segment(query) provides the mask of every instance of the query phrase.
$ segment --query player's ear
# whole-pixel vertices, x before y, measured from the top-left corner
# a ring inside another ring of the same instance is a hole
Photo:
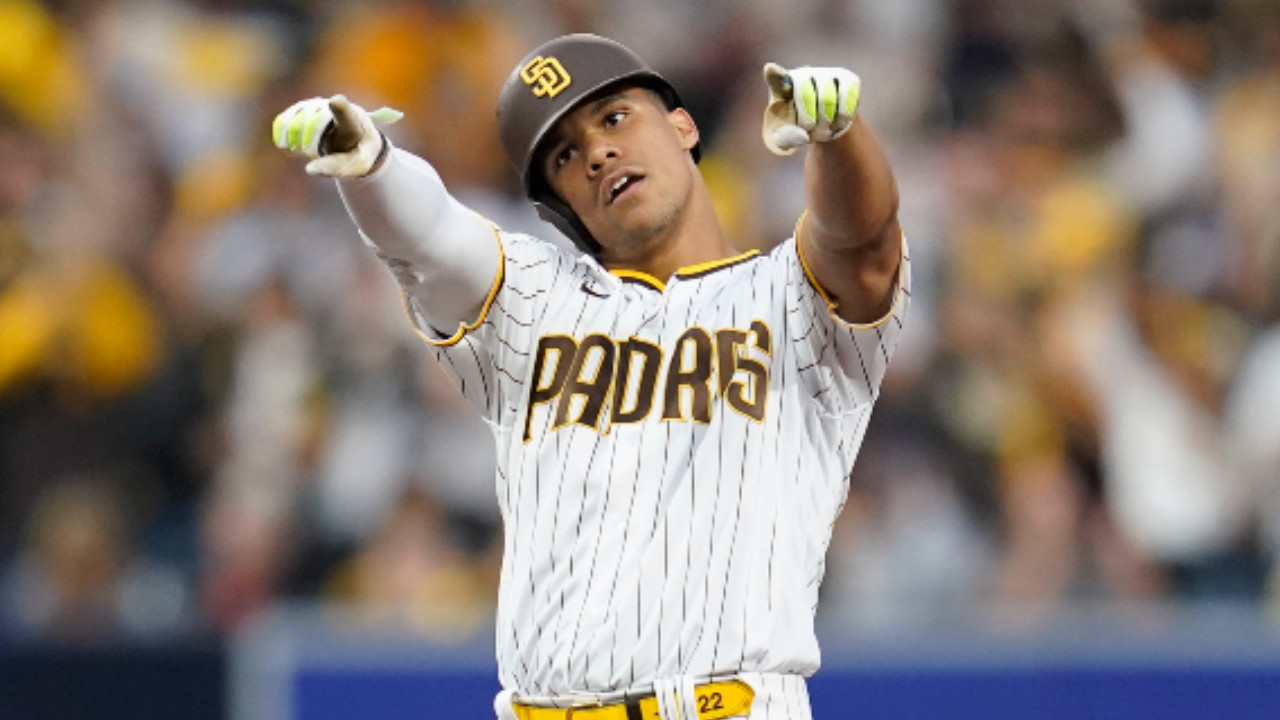
[[[683,108],[677,108],[667,112],[667,119],[676,130],[680,138],[682,149],[691,150],[699,143],[699,131],[691,115]]]

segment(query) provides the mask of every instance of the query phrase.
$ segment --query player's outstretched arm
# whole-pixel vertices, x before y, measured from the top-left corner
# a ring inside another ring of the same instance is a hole
[[[806,159],[805,183],[809,209],[796,237],[810,272],[834,304],[837,315],[851,323],[869,323],[880,319],[891,310],[901,253],[901,230],[898,223],[898,191],[888,160],[867,126],[857,114],[861,83],[857,75],[844,68],[803,67],[789,70],[769,62],[763,70],[770,97],[763,124],[764,143],[774,154],[789,155],[802,145],[812,144]]]
[[[398,121],[400,113],[385,108],[369,113],[340,94],[329,98],[313,98],[295,103],[275,118],[272,138],[280,149],[308,158],[307,173],[336,178],[345,204],[359,230],[371,243],[435,330],[450,336],[459,325],[475,323],[498,276],[502,256],[492,224],[460,203],[447,192],[438,174],[425,160],[393,147],[376,125]]]

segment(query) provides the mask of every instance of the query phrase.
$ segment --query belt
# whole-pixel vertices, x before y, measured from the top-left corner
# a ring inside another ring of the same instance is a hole
[[[589,704],[565,708],[546,708],[513,703],[513,708],[518,720],[661,720],[657,697],[651,697],[605,705]],[[703,684],[695,688],[698,711],[698,720],[718,720],[749,714],[754,696],[754,690],[740,679]]]

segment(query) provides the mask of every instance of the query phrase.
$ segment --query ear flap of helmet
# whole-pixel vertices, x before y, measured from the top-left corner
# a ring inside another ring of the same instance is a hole
[[[551,224],[572,241],[578,248],[591,255],[598,255],[602,248],[600,244],[595,240],[577,216],[561,201],[553,195],[543,195],[532,200],[540,218]]]

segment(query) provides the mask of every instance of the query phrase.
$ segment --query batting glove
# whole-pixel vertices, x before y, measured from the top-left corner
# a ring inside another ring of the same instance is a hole
[[[386,143],[376,124],[391,124],[400,119],[404,114],[385,107],[371,113],[351,102],[342,94],[327,98],[313,98],[297,102],[275,117],[272,130],[274,145],[285,151],[312,159],[306,166],[306,173],[313,175],[348,178],[364,176],[373,170]]]
[[[764,78],[770,94],[770,100],[764,114],[762,133],[765,146],[776,155],[790,155],[800,146],[810,142],[826,142],[839,137],[852,126],[860,96],[861,82],[859,76],[847,69],[832,67],[801,67],[788,70],[774,63],[764,65]]]

